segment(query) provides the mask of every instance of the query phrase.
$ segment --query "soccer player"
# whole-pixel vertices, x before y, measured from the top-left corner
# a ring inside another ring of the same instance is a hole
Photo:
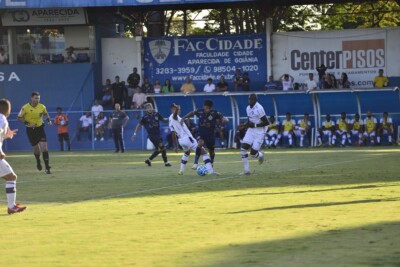
[[[291,117],[291,113],[287,112],[286,114],[286,118],[284,121],[283,119],[281,131],[284,137],[288,137],[289,143],[289,147],[292,147],[293,145],[293,137],[295,133],[294,132],[296,124],[295,119],[294,121]]]
[[[362,142],[365,143],[368,136],[370,139],[370,144],[373,145],[374,145],[375,141],[377,122],[376,118],[373,117],[371,111],[369,111],[367,112],[367,116],[364,120],[364,131],[362,139]]]
[[[183,125],[185,120],[190,118],[194,116],[197,116],[199,120],[198,127],[198,146],[196,150],[195,160],[192,169],[197,169],[198,163],[199,158],[204,145],[208,149],[211,159],[211,163],[214,163],[215,155],[215,130],[218,119],[223,123],[225,123],[229,120],[219,112],[213,109],[213,101],[209,100],[205,100],[204,104],[202,109],[197,109],[185,115],[181,120],[181,125]]]
[[[360,116],[357,112],[357,114],[355,114],[354,119],[349,122],[350,124],[350,132],[352,136],[357,135],[358,137],[358,141],[357,139],[354,143],[355,146],[359,146],[362,139],[363,130],[364,124],[362,120],[360,120]],[[348,138],[349,142],[351,142],[351,138]]]
[[[326,117],[325,121],[322,123],[322,127],[318,130],[317,134],[318,142],[319,142],[317,146],[320,147],[323,145],[322,141],[322,137],[324,136],[328,136],[328,143],[331,147],[332,141],[332,136],[335,128],[335,124],[331,119],[331,118],[330,114],[327,114]]]
[[[189,156],[191,151],[195,152],[198,144],[195,138],[193,137],[185,123],[181,124],[182,120],[179,115],[180,111],[180,106],[175,104],[171,104],[171,114],[169,118],[169,127],[171,131],[172,137],[174,144],[176,154],[178,151],[178,145],[177,143],[178,141],[184,152],[184,153],[181,159],[180,169],[178,173],[179,175],[183,175]],[[205,166],[206,166],[209,174],[212,175],[218,175],[218,173],[214,172],[211,160],[209,155],[206,150],[202,146],[201,153]]]
[[[54,122],[57,126],[58,139],[60,144],[60,150],[64,152],[64,140],[67,144],[67,148],[69,152],[71,148],[71,147],[69,135],[68,130],[68,122],[69,124],[68,116],[62,112],[62,107],[58,107],[56,108],[57,114],[54,119]]]
[[[265,128],[269,123],[262,105],[258,103],[257,94],[250,94],[248,102],[249,104],[246,109],[246,111],[248,118],[247,124],[248,128],[242,142],[241,151],[241,155],[244,166],[244,171],[239,175],[250,175],[251,173],[248,158],[248,151],[251,147],[250,156],[253,158],[258,159],[258,163],[261,165],[264,161],[264,154],[260,151],[259,151],[264,141],[265,132]]]
[[[265,137],[265,141],[269,149],[270,148],[276,148],[277,144],[278,144],[281,137],[280,132],[280,125],[279,121],[275,119],[275,116],[271,115],[269,119],[269,124],[267,127],[267,132]]]
[[[45,106],[40,103],[40,93],[36,91],[31,94],[31,101],[23,106],[21,110],[18,115],[18,120],[26,125],[26,132],[29,140],[33,148],[34,153],[37,163],[37,169],[41,172],[42,168],[40,157],[40,152],[42,152],[43,159],[45,164],[45,174],[51,174],[50,169],[48,148],[46,134],[44,128],[44,124],[42,118],[44,116],[48,124],[48,125],[52,125],[50,117]]]
[[[153,109],[153,106],[150,102],[145,104],[146,113],[141,119],[137,125],[131,138],[132,141],[134,141],[138,131],[143,125],[148,133],[149,140],[154,144],[155,150],[149,158],[144,162],[150,167],[152,160],[161,152],[165,167],[171,167],[171,165],[167,159],[166,147],[164,145],[160,129],[160,122],[168,122],[168,118],[165,118],[160,114]]]
[[[5,159],[5,154],[2,149],[3,141],[9,138],[12,139],[18,130],[10,130],[9,125],[7,118],[10,114],[11,110],[11,105],[9,101],[5,99],[0,99],[0,176],[6,180],[6,192],[8,208],[8,214],[12,214],[22,212],[27,208],[24,206],[22,206],[16,203],[16,184],[17,176],[14,172],[12,168],[9,164]]]
[[[306,136],[308,137],[310,132],[311,124],[311,123],[309,120],[309,114],[307,113],[305,113],[303,117],[303,119],[298,120],[295,134],[300,137],[300,142],[299,146],[302,147],[303,147],[304,137]]]
[[[346,137],[348,140],[350,144],[351,142],[351,136],[349,132],[349,121],[346,117],[346,113],[344,112],[341,113],[341,118],[338,119],[336,123],[336,128],[334,137],[332,141],[332,144],[335,145],[336,140],[339,136],[340,137],[342,138],[341,142],[341,146],[344,147],[346,142]]]
[[[393,123],[393,122],[392,118],[389,117],[388,112],[384,112],[383,115],[383,116],[380,120],[379,125],[380,125],[378,129],[377,143],[380,144],[381,138],[382,135],[387,134],[388,136],[388,141],[391,145],[392,141],[392,136],[394,132]]]

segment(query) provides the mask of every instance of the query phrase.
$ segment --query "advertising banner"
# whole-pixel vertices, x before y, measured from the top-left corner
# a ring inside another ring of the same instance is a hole
[[[5,11],[1,16],[2,24],[4,26],[13,26],[48,25],[72,25],[87,24],[87,16],[84,8],[52,8],[50,9],[13,9]]]
[[[113,6],[130,6],[153,5],[159,5],[184,4],[219,3],[242,2],[254,2],[257,0],[215,0],[211,1],[199,0],[78,0],[56,0],[58,1],[50,0],[0,0],[0,8],[43,8],[66,7],[90,7]]]
[[[352,88],[372,88],[374,78],[378,73],[378,69],[383,69],[385,75],[390,75],[390,70],[390,65],[394,58],[400,59],[397,53],[391,53],[391,43],[395,40],[389,40],[388,34],[387,30],[378,29],[364,29],[360,30],[328,31],[291,33],[277,33],[273,35],[274,58],[273,63],[275,80],[282,74],[287,73],[293,77],[295,83],[304,84],[308,77],[309,73],[313,73],[316,80],[318,80],[317,69],[323,63],[327,68],[326,73],[333,74],[339,81],[343,72],[347,74]]]
[[[145,76],[154,82],[157,78],[162,84],[166,79],[170,79],[175,88],[179,89],[187,77],[191,78],[198,91],[202,91],[203,87],[206,83],[208,78],[212,78],[215,85],[222,74],[229,85],[229,90],[233,90],[232,80],[236,69],[240,69],[242,73],[248,72],[250,80],[250,90],[258,90],[265,84],[266,78],[266,40],[265,35],[259,34],[253,35],[206,36],[175,37],[149,38],[144,39],[144,68]]]

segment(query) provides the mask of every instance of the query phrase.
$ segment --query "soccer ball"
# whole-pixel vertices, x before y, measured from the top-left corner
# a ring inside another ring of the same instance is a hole
[[[199,176],[205,176],[208,172],[207,167],[204,165],[200,165],[198,166],[196,171]]]

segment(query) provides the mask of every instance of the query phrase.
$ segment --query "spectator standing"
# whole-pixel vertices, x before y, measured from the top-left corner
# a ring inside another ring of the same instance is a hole
[[[217,82],[216,90],[219,92],[224,92],[228,91],[228,83],[226,81],[224,76],[222,75],[221,75],[218,84]]]
[[[121,111],[121,107],[120,104],[116,103],[115,105],[115,109],[110,116],[111,124],[115,147],[115,153],[119,152],[123,153],[125,152],[125,148],[123,136],[123,130],[128,122],[129,121],[129,117],[128,116],[125,112]]]
[[[172,93],[174,92],[174,88],[169,79],[166,79],[164,84],[162,88],[162,93]]]
[[[214,92],[216,88],[215,89],[215,85],[211,82],[213,82],[212,78],[208,78],[207,81],[206,85],[205,85],[203,90],[205,91],[203,92],[209,92],[207,93]]]
[[[110,79],[106,79],[105,85],[103,85],[102,92],[103,96],[102,97],[102,106],[106,108],[110,106],[111,106],[112,102],[112,88],[111,81]]]
[[[128,87],[132,91],[139,86],[140,82],[140,76],[137,72],[137,68],[135,67],[134,66],[133,71],[131,74],[130,73],[127,79]],[[133,91],[131,95],[132,97],[133,93]]]
[[[241,90],[243,89],[242,84],[243,86],[243,76],[240,69],[239,68],[235,70],[235,73],[233,78],[234,90],[237,91]]]
[[[91,111],[87,111],[85,114],[80,117],[79,122],[79,129],[77,137],[77,140],[80,141],[81,139],[81,134],[83,133],[87,133],[89,142],[91,140],[92,128],[93,119],[92,121]]]
[[[247,72],[244,72],[243,75],[242,85],[243,91],[250,91],[250,80],[249,76]]]
[[[8,64],[8,56],[5,52],[4,48],[2,47],[0,47],[0,64]]]
[[[192,93],[196,91],[196,89],[191,80],[190,77],[187,77],[185,82],[181,87],[181,89],[180,89],[182,93]]]
[[[160,81],[157,79],[154,84],[154,93],[157,93],[155,94],[161,93],[162,89],[162,87]]]
[[[69,134],[68,132],[68,128],[69,120],[67,115],[62,112],[62,108],[60,107],[56,107],[57,114],[54,119],[54,122],[57,126],[57,130],[58,138],[60,145],[60,151],[64,151],[64,142],[66,142],[67,146],[67,150],[70,151],[71,147]]]
[[[119,104],[122,107],[123,104],[127,95],[127,88],[126,88],[124,83],[120,81],[120,77],[118,76],[119,75],[115,76],[115,81],[112,85],[112,103],[115,108],[115,104]]]
[[[308,91],[317,89],[318,86],[316,80],[315,82],[313,73],[309,73],[309,77],[307,81],[306,79],[306,83],[307,89]]]
[[[318,73],[319,81],[319,85],[320,89],[324,89],[324,78],[326,74],[327,67],[323,64],[320,65],[320,66],[316,68],[316,69]]]
[[[375,77],[373,83],[375,88],[380,88],[387,87],[389,83],[389,81],[388,77],[383,75],[384,72],[383,69],[379,69],[378,74],[379,75]]]

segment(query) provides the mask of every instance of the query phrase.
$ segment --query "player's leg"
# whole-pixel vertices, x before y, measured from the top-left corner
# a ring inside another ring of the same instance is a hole
[[[242,161],[244,165],[244,171],[240,174],[243,175],[250,175],[251,173],[248,158],[248,150],[250,149],[251,145],[253,142],[254,141],[253,130],[254,129],[250,128],[246,131],[246,133],[243,139],[241,147],[241,155]]]
[[[192,167],[192,169],[196,170],[197,168],[199,159],[201,155],[201,151],[204,144],[204,140],[201,138],[198,139],[198,144],[195,151],[194,163]]]
[[[320,128],[317,132],[317,136],[318,142],[317,146],[320,147],[323,145],[322,140],[323,132]]]
[[[14,172],[10,165],[4,159],[0,161],[0,176],[4,178],[6,181],[5,189],[6,193],[8,210],[8,214],[11,214],[24,211],[27,208],[16,203],[16,186],[17,176]]]
[[[40,172],[42,169],[42,167],[40,157],[40,149],[38,144],[39,144],[40,139],[38,134],[36,133],[37,129],[38,128],[31,128],[27,127],[26,130],[27,135],[30,142],[33,148],[33,152],[37,163],[37,168]]]
[[[254,140],[252,144],[250,154],[252,158],[258,159],[259,164],[261,165],[264,161],[264,152],[263,154],[260,150],[263,142],[261,133],[256,132],[255,134],[254,132]],[[289,134],[291,135],[290,132]]]
[[[119,133],[119,129],[115,128],[113,128],[112,131],[115,148],[115,151],[116,153],[120,151],[119,140],[118,141],[119,135],[118,137]]]
[[[384,131],[383,128],[379,127],[381,128],[378,128],[377,133],[377,138],[376,136],[377,144],[380,144],[381,138],[383,134]]]
[[[119,130],[119,138],[118,138],[120,145],[121,149],[121,153],[124,153],[125,151],[125,147],[123,135],[123,130],[122,126]]]
[[[39,145],[40,151],[42,151],[42,155],[45,165],[45,172],[46,174],[50,174],[50,168],[51,168],[49,164],[49,155],[47,141],[42,141],[38,143],[40,144]]]
[[[211,160],[212,165],[213,164],[215,159],[215,141],[216,141],[214,136],[210,136],[204,139],[204,143],[203,147],[205,146],[208,150],[209,155]]]
[[[178,139],[178,143],[182,148],[184,152],[181,159],[180,169],[178,173],[179,175],[183,175],[184,170],[185,172],[185,167],[188,161],[191,151],[195,151],[195,150],[197,146],[198,145],[196,140],[190,137],[186,137]]]
[[[69,134],[68,132],[64,134],[64,139],[67,144],[67,148],[69,152],[71,149],[71,144]]]
[[[58,135],[58,139],[60,146],[60,151],[64,151],[64,141],[63,134],[61,133],[59,134]]]

